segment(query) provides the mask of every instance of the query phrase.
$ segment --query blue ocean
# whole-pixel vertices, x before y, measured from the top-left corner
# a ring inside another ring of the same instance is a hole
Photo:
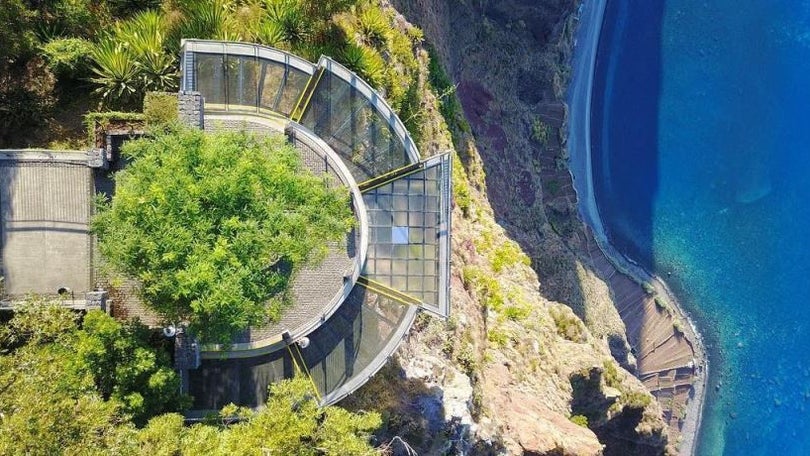
[[[609,0],[599,49],[591,114],[594,182],[599,210],[611,241],[629,257],[665,278],[696,321],[707,342],[712,369],[698,448],[699,455],[810,455],[810,2],[803,0]]]

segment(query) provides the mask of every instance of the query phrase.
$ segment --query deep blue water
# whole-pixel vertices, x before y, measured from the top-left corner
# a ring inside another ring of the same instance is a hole
[[[712,370],[698,454],[755,455],[810,455],[810,196],[810,4],[805,0],[609,0],[597,63],[592,116],[593,171],[599,211],[612,242],[628,256],[665,277],[695,318],[708,343]]]

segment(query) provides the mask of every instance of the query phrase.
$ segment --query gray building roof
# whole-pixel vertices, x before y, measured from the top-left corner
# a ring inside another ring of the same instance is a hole
[[[87,166],[84,152],[27,151],[4,151],[0,156],[0,237],[4,300],[20,299],[28,294],[56,295],[59,289],[63,289],[66,298],[83,300],[85,292],[92,290],[91,239],[88,228],[93,190],[92,171]]]

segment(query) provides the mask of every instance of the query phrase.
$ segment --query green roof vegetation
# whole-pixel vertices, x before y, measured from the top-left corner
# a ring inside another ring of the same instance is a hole
[[[227,343],[234,334],[251,326],[278,319],[289,300],[288,290],[297,271],[324,258],[330,242],[344,238],[355,222],[350,208],[347,189],[333,185],[303,168],[297,151],[281,136],[255,137],[246,133],[205,133],[195,130],[180,129],[156,134],[153,138],[128,142],[122,151],[134,161],[126,169],[116,174],[116,192],[111,202],[101,202],[92,223],[102,253],[116,270],[139,281],[144,302],[170,321],[188,321],[192,331],[203,341]]]

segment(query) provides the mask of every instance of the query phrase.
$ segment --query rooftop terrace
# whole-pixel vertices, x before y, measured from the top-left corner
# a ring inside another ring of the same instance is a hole
[[[32,292],[55,296],[59,289],[69,290],[72,297],[84,299],[84,293],[92,289],[89,221],[93,188],[91,171],[86,165],[86,153],[26,150],[13,153],[0,153],[0,243],[2,254],[3,299],[16,299]]]

